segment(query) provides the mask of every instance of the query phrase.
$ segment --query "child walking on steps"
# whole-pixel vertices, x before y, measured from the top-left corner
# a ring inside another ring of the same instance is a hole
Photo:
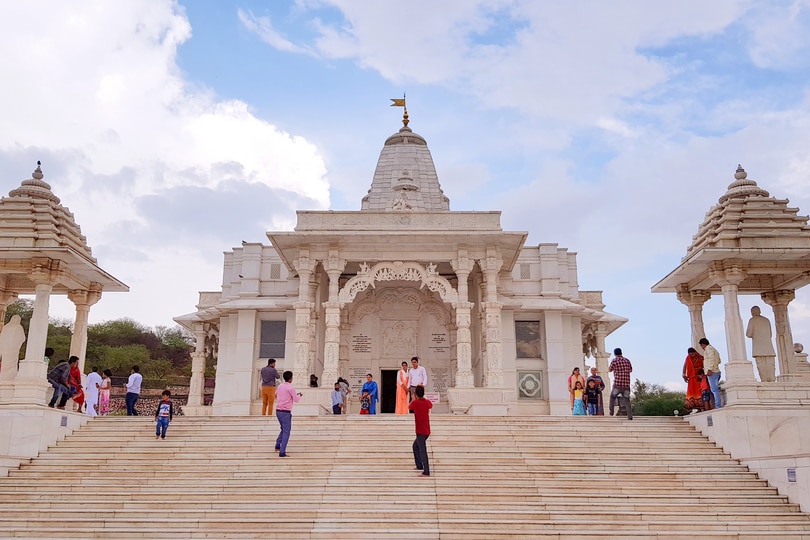
[[[156,439],[158,438],[165,439],[167,429],[173,417],[173,405],[170,399],[171,394],[169,390],[164,390],[162,393],[162,401],[159,402],[155,415],[156,427]]]

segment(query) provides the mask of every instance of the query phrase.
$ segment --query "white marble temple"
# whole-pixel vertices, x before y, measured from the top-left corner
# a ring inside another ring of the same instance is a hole
[[[585,357],[607,374],[605,337],[627,321],[604,310],[601,291],[581,291],[578,284],[576,255],[553,243],[526,246],[527,233],[502,230],[499,211],[452,211],[440,184],[426,140],[413,132],[404,119],[404,126],[385,140],[369,190],[358,211],[300,211],[294,231],[267,232],[269,244],[246,243],[225,254],[221,291],[201,292],[196,311],[174,319],[197,335],[199,353],[217,358],[216,386],[212,414],[255,414],[260,410],[259,371],[270,357],[277,359],[277,369],[293,371],[295,386],[305,394],[296,414],[329,414],[329,393],[305,388],[310,374],[316,374],[327,390],[340,375],[356,388],[370,372],[380,387],[380,412],[393,412],[394,376],[402,361],[418,355],[429,374],[427,392],[440,396],[433,412],[464,414],[570,414],[567,379],[575,365],[585,369]],[[201,377],[202,363],[192,377]],[[196,404],[188,412],[202,412]]]

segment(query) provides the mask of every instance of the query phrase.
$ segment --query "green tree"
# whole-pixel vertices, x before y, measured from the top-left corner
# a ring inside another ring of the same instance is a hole
[[[672,416],[675,410],[679,410],[679,414],[683,414],[683,410],[685,401],[685,394],[682,392],[671,391],[659,385],[636,380],[632,389],[632,403],[634,414],[641,416]]]
[[[150,361],[149,351],[142,345],[138,344],[114,347],[103,345],[95,348],[95,354],[93,364],[98,364],[99,369],[111,369],[114,376],[120,376],[124,377],[129,376],[132,365],[138,365],[145,368]]]

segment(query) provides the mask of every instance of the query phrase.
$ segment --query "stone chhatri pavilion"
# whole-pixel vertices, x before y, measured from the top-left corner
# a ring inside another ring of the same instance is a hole
[[[706,337],[702,319],[702,306],[714,294],[722,294],[725,311],[725,335],[729,356],[725,371],[726,386],[730,404],[744,397],[733,390],[735,383],[748,384],[754,382],[752,364],[747,358],[744,326],[738,303],[738,294],[759,294],[764,303],[772,307],[779,369],[778,382],[805,379],[810,383],[810,368],[803,356],[796,357],[788,313],[788,303],[795,298],[795,290],[810,283],[810,228],[807,216],[798,216],[798,208],[788,207],[788,200],[775,198],[748,178],[743,168],[739,165],[729,189],[708,212],[679,266],[652,288],[652,292],[676,292],[679,300],[687,306],[690,314],[693,346],[698,347],[698,339]]]
[[[578,290],[576,255],[552,243],[524,246],[528,233],[501,230],[499,212],[451,211],[448,197],[443,193],[426,140],[409,128],[406,108],[401,129],[386,139],[367,195],[363,197],[360,211],[299,211],[294,231],[266,233],[271,244],[246,243],[225,254],[221,292],[201,292],[197,311],[174,319],[196,334],[190,405],[184,409],[191,414],[243,415],[260,412],[260,370],[272,356],[280,369],[293,371],[297,386],[305,386],[311,374],[319,376],[322,389],[306,392],[296,414],[330,413],[329,394],[338,375],[348,379],[356,389],[370,372],[381,387],[381,412],[392,412],[396,373],[402,361],[418,355],[429,374],[428,394],[437,401],[434,411],[461,414],[571,414],[566,380],[574,366],[583,366],[583,352],[607,375],[608,356],[604,338],[628,320],[604,311],[601,292]],[[212,408],[202,406],[202,379],[205,357],[217,355],[216,386]]]
[[[3,392],[0,402],[29,403],[41,404],[50,386],[45,380],[46,367],[43,361],[48,329],[48,313],[50,296],[54,294],[66,295],[77,306],[70,354],[80,357],[80,367],[83,372],[87,338],[87,324],[90,307],[100,300],[102,292],[127,292],[127,286],[100,268],[72,214],[51,190],[51,186],[43,180],[44,176],[39,161],[31,179],[24,180],[19,187],[10,191],[8,196],[0,199],[0,318],[0,329],[5,319],[6,307],[20,295],[35,295],[33,313],[27,338],[26,357],[21,362],[12,392],[10,387]]]
[[[651,291],[676,293],[678,299],[689,308],[693,347],[698,347],[698,340],[705,336],[701,307],[714,295],[722,295],[725,314],[725,338],[728,354],[721,366],[726,407],[687,416],[687,420],[732,455],[800,504],[806,512],[810,506],[810,365],[798,346],[795,352],[787,307],[798,289],[810,283],[810,229],[807,216],[798,216],[798,209],[789,207],[788,200],[775,198],[749,178],[739,165],[733,180],[716,205],[711,207],[679,266],[654,286]],[[746,338],[738,301],[739,294],[758,294],[764,303],[771,306],[779,374],[775,382],[762,382],[755,379],[753,363],[746,356]],[[710,341],[719,342],[719,336],[706,336]]]
[[[104,292],[127,292],[128,287],[100,267],[72,214],[51,190],[38,163],[31,179],[25,180],[0,201],[0,328],[5,320],[6,307],[20,295],[34,295],[33,312],[25,345],[25,355],[13,380],[0,382],[0,462],[7,456],[35,456],[63,435],[65,431],[86,422],[85,415],[68,415],[45,406],[51,387],[46,378],[48,366],[43,362],[48,330],[50,296],[55,294],[66,295],[75,304],[76,310],[69,354],[80,357],[80,367],[83,373],[87,339],[88,312]]]

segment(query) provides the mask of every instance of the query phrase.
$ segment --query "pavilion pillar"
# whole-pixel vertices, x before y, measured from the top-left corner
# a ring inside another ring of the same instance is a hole
[[[503,375],[501,345],[501,311],[503,304],[497,301],[497,284],[498,274],[502,265],[502,259],[489,249],[488,255],[485,261],[479,262],[484,264],[484,274],[486,282],[486,302],[484,302],[486,327],[486,386],[492,388],[503,388]]]
[[[35,284],[35,297],[32,316],[29,325],[25,358],[20,362],[17,376],[14,382],[14,392],[11,400],[12,404],[31,404],[44,405],[46,401],[46,395],[50,386],[46,379],[48,367],[44,361],[44,356],[48,331],[49,306],[50,296],[52,292],[55,274],[59,271],[59,262],[50,260],[40,261],[35,261],[29,277]]]
[[[745,335],[737,297],[739,284],[745,279],[745,272],[739,265],[720,262],[718,260],[710,269],[710,275],[721,288],[724,299],[726,341],[729,359],[725,368],[726,374],[726,380],[730,383],[751,383],[755,382],[752,362],[747,360],[745,345]]]
[[[689,290],[687,284],[680,284],[677,289],[677,297],[679,301],[688,307],[690,316],[691,338],[692,347],[700,351],[698,342],[701,338],[706,337],[705,332],[702,314],[703,305],[711,298],[711,292],[700,290]]]
[[[470,328],[472,303],[468,301],[469,294],[468,287],[468,280],[474,261],[468,258],[466,250],[459,250],[459,258],[451,261],[452,266],[458,278],[458,300],[455,306],[456,312],[456,363],[455,388],[474,388],[474,375],[472,369],[471,344],[471,332]]]
[[[79,369],[81,373],[85,373],[85,359],[87,343],[87,337],[88,319],[90,307],[96,303],[101,297],[101,285],[97,283],[93,283],[89,290],[72,290],[67,295],[70,301],[74,303],[76,310],[73,333],[71,338],[70,351],[70,356],[77,356],[79,359]]]
[[[293,305],[296,314],[295,337],[295,347],[296,351],[293,368],[293,380],[300,386],[307,386],[309,381],[310,331],[311,314],[314,304],[310,298],[310,281],[317,261],[310,260],[308,251],[302,249],[295,264],[299,277],[299,299]]]
[[[784,381],[795,375],[800,371],[797,364],[794,353],[793,339],[788,312],[788,305],[795,297],[795,292],[791,290],[777,290],[760,293],[762,300],[773,308],[776,331],[776,348],[779,367],[779,375],[776,380]]]
[[[195,349],[192,353],[192,369],[189,387],[189,393],[187,401],[187,406],[192,407],[198,407],[204,405],[204,377],[206,356],[205,347],[205,324],[201,322],[193,324],[193,331],[195,338]]]
[[[606,323],[596,323],[595,334],[597,348],[596,357],[596,365],[598,373],[603,379],[607,388],[609,386],[607,381],[609,364],[610,353],[606,351],[606,345],[605,341],[608,334]]]
[[[328,302],[324,303],[325,313],[324,367],[321,379],[321,387],[330,388],[336,382],[339,374],[341,305],[338,300],[339,294],[339,279],[346,264],[346,260],[339,258],[337,250],[330,250],[328,258],[325,262],[326,270],[329,280],[329,287]]]

